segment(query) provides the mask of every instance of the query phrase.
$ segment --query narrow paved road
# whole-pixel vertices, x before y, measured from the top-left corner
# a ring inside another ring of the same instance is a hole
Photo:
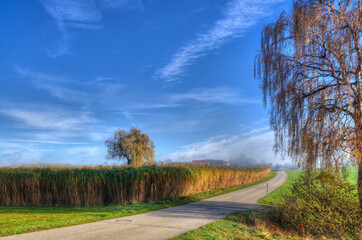
[[[155,211],[137,215],[91,223],[30,233],[21,234],[17,235],[0,238],[2,240],[38,240],[43,239],[48,240],[77,240],[81,239],[88,240],[106,240],[119,239],[126,240],[130,239],[135,240],[142,240],[153,239],[158,240],[171,238],[227,216],[235,212],[242,210],[259,209],[264,207],[256,204],[258,200],[267,194],[267,183],[269,187],[269,193],[285,182],[288,175],[284,172],[277,172],[276,176],[267,182],[201,201],[179,206]]]

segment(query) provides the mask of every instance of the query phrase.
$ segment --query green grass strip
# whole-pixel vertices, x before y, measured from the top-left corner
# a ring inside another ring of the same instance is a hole
[[[172,239],[173,240],[192,240],[196,239],[201,240],[207,240],[211,239],[216,240],[229,240],[233,239],[237,240],[245,239],[256,240],[260,240],[265,239],[272,240],[293,239],[298,240],[303,238],[294,237],[280,233],[270,233],[265,227],[261,226],[248,226],[240,221],[245,215],[256,213],[256,211],[243,211],[231,215],[223,219],[213,222],[202,227],[198,229],[193,230]],[[256,225],[258,224],[256,221]]]
[[[289,190],[289,189],[295,180],[297,180],[302,171],[303,170],[288,170],[290,171],[286,171],[288,175],[288,179],[287,180],[283,185],[276,189],[272,192],[266,196],[258,200],[258,203],[265,205],[279,205],[279,204],[281,201],[283,194],[285,194],[290,191]]]
[[[89,207],[0,207],[0,236],[4,236],[49,229],[93,222],[109,219],[128,216],[166,208],[198,201],[208,198],[227,193],[251,186],[264,182],[275,176],[276,172],[271,172],[268,176],[259,181],[253,183],[226,187],[212,189],[201,193],[175,199],[168,199],[164,201],[157,202],[141,203],[126,205],[101,206]]]

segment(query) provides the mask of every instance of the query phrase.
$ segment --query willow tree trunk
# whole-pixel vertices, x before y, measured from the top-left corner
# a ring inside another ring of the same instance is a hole
[[[358,194],[360,206],[361,213],[362,211],[362,125],[361,125],[357,128],[359,129],[356,136],[357,136],[357,140],[356,149],[357,147],[356,155],[358,166],[358,181],[357,179]],[[362,123],[362,120],[360,120],[361,121]]]
[[[357,182],[358,194],[360,206],[361,214],[362,212],[362,109],[362,101],[361,103],[362,95],[362,90],[359,92],[361,92],[355,100],[355,112],[356,116],[354,120],[355,121],[356,131],[356,143],[355,147],[356,149],[355,154],[358,166],[358,177]],[[358,89],[361,89],[359,83],[360,79],[357,84]]]
[[[358,170],[358,192],[360,207],[361,212],[362,210],[362,163],[360,160]]]

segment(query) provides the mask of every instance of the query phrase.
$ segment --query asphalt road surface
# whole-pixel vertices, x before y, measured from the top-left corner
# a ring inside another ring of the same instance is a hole
[[[267,185],[268,183],[269,193],[284,183],[288,175],[284,172],[277,172],[276,176],[267,182],[222,195],[197,202],[175,207],[159,210],[137,215],[73,226],[22,234],[0,238],[2,240],[38,240],[43,239],[48,240],[104,240],[108,240],[119,239],[126,240],[130,239],[135,240],[154,240],[168,239],[197,228],[227,216],[237,211],[246,210],[261,209],[264,207],[257,204],[257,200],[267,195]]]

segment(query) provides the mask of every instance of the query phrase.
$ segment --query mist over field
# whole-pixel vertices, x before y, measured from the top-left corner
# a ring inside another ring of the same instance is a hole
[[[287,161],[282,161],[278,163],[274,163],[270,161],[264,160],[257,160],[256,158],[245,156],[247,155],[241,154],[238,157],[230,159],[229,162],[230,162],[230,166],[235,167],[246,167],[263,166],[267,166],[273,168],[271,169],[275,171],[284,170],[291,170],[298,169],[298,166]]]

